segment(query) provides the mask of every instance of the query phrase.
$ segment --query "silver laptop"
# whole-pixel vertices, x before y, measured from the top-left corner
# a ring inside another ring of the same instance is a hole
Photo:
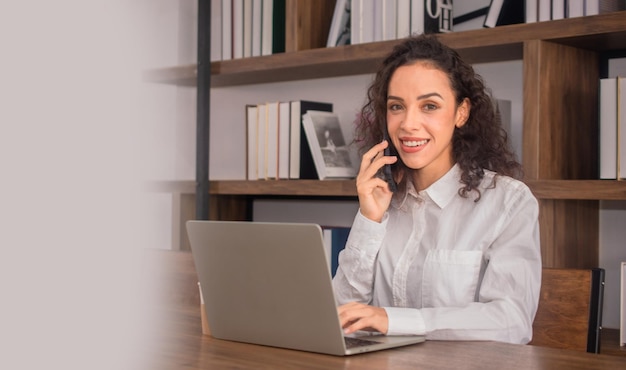
[[[331,277],[323,242],[323,234],[319,225],[312,224],[211,221],[188,221],[186,225],[197,272],[199,277],[211,334],[214,338],[335,355],[349,355],[424,342],[424,336],[399,336],[367,335],[344,338],[337,312],[337,307],[331,283]]]

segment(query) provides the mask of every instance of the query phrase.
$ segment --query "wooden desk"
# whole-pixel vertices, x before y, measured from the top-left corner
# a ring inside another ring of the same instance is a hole
[[[493,342],[467,342],[431,341],[406,347],[345,357],[340,357],[240,343],[219,340],[202,334],[198,308],[185,307],[161,312],[167,325],[153,331],[151,336],[147,368],[152,369],[221,369],[225,368],[248,369],[391,369],[396,370],[421,368],[430,369],[591,369],[626,369],[626,358],[618,356],[599,355],[576,351],[561,350],[527,345],[516,345]]]

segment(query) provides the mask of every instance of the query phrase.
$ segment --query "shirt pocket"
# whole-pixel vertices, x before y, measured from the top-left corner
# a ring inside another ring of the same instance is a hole
[[[422,297],[423,307],[462,307],[474,301],[476,293],[482,260],[482,251],[474,251],[435,250],[429,250],[424,264],[423,275]]]

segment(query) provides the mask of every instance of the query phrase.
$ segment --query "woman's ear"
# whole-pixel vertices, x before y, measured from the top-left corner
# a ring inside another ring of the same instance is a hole
[[[471,108],[471,104],[468,98],[464,98],[462,102],[459,105],[456,112],[455,122],[455,126],[458,128],[462,127],[467,121],[468,120]]]

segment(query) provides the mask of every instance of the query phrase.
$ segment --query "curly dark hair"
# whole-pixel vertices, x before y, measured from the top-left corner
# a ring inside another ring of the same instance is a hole
[[[481,194],[478,187],[484,175],[484,169],[519,179],[523,176],[522,167],[509,147],[506,131],[502,127],[501,118],[490,92],[486,87],[481,76],[475,73],[472,66],[463,61],[456,51],[440,42],[435,35],[414,35],[395,46],[391,53],[385,58],[367,92],[367,100],[356,123],[355,140],[358,144],[362,153],[383,140],[383,134],[386,130],[386,113],[389,81],[398,67],[423,61],[447,74],[458,105],[466,98],[470,101],[471,109],[467,122],[461,128],[455,128],[452,139],[453,159],[462,169],[461,181],[463,185],[459,190],[460,196],[467,197],[471,191],[477,191],[477,202]],[[405,188],[411,170],[399,159],[393,167],[394,178],[400,179],[399,187]]]

